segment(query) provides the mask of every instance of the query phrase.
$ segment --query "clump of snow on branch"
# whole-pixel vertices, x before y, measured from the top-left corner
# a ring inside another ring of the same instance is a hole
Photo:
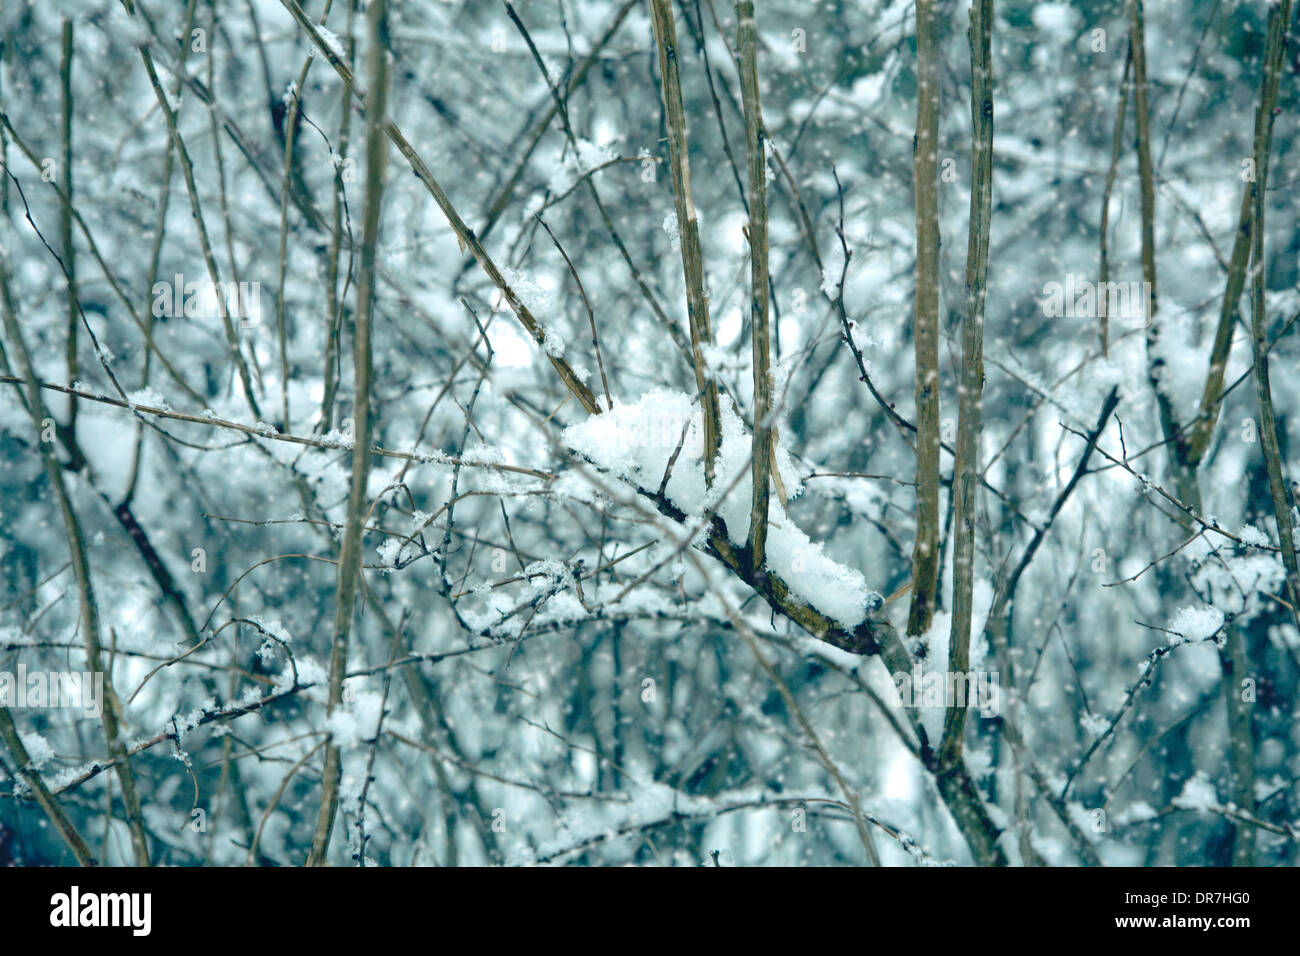
[[[747,538],[752,491],[749,480],[751,443],[749,430],[725,401],[721,411],[722,441],[712,489],[705,489],[702,430],[697,403],[686,394],[656,388],[633,403],[619,403],[612,412],[591,417],[564,430],[565,445],[606,472],[653,493],[668,475],[664,495],[687,515],[687,526],[695,525],[709,509],[725,523],[730,543],[740,547]],[[791,521],[774,495],[770,501],[766,568],[780,576],[796,596],[846,629],[852,629],[863,621],[872,591],[861,572],[838,562]],[[801,478],[787,453],[776,456],[786,490],[802,488]],[[682,449],[669,470],[669,463],[680,441]]]

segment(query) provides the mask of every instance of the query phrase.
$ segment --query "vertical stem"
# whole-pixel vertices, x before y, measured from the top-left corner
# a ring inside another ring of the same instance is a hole
[[[368,89],[365,102],[367,169],[360,270],[354,338],[354,438],[350,492],[343,540],[340,551],[327,709],[331,713],[341,704],[351,625],[360,571],[363,529],[370,461],[370,400],[372,361],[370,336],[376,281],[374,276],[387,150],[384,125],[387,87],[387,35],[386,0],[372,0],[369,9]],[[307,866],[325,865],[338,802],[338,792],[341,773],[341,752],[332,741],[327,744],[319,815]]]
[[[169,133],[166,140],[153,238],[145,287],[147,291],[145,302],[153,303],[152,291],[158,271],[166,230],[166,221],[170,200],[170,189],[175,153]],[[132,454],[131,473],[127,488],[122,500],[128,503],[133,500],[141,469],[144,439],[147,429],[141,421],[136,423],[136,437]],[[144,332],[146,346],[143,351],[143,367],[140,381],[142,389],[150,384],[154,348],[152,343],[156,317],[151,306],[146,312]],[[173,96],[179,99],[191,44],[183,41],[179,47],[176,72],[172,88]],[[197,8],[197,0],[188,0],[184,23],[181,36],[191,37]],[[213,57],[208,57],[210,89],[215,89],[212,79],[213,71]],[[214,132],[214,146],[219,152],[219,140],[216,134],[215,116],[210,121]],[[210,34],[215,36],[216,14],[213,8]]]
[[[752,446],[752,502],[748,543],[750,558],[755,568],[762,568],[768,527],[769,475],[772,466],[773,438],[771,420],[773,387],[770,369],[768,218],[766,187],[767,171],[764,133],[756,59],[756,30],[753,0],[741,0],[736,5],[738,20],[738,41],[748,164],[749,240],[751,252],[751,318],[754,404]]]
[[[938,322],[939,296],[939,232],[937,198],[937,148],[940,86],[939,61],[932,0],[916,0],[917,73],[917,117],[914,141],[914,196],[917,240],[914,333],[916,363],[917,443],[917,532],[913,551],[912,590],[907,631],[910,636],[925,633],[933,616],[938,574],[940,433]]]
[[[1213,436],[1222,403],[1224,378],[1232,344],[1233,333],[1250,257],[1251,239],[1251,193],[1248,185],[1243,191],[1236,233],[1229,261],[1227,281],[1214,343],[1212,348],[1206,382],[1188,452],[1190,464],[1197,467],[1208,449]]]
[[[281,408],[281,418],[285,432],[292,431],[288,390],[289,369],[287,359],[287,340],[285,298],[285,284],[288,267],[288,208],[295,183],[295,172],[300,177],[300,160],[295,151],[297,130],[301,124],[299,117],[301,95],[314,57],[309,55],[304,61],[287,104],[284,131],[284,162],[282,175],[279,244],[279,262],[276,304],[276,326],[279,349]],[[327,21],[332,5],[332,0],[327,0],[320,18],[322,25]],[[337,209],[337,194],[334,201]]]
[[[681,88],[674,17],[669,0],[650,0],[653,28],[658,48],[662,94],[665,109],[682,261],[687,294],[688,314],[695,375],[703,411],[705,472],[707,484],[712,485],[716,457],[720,446],[720,415],[717,386],[707,368],[704,351],[712,342],[696,210],[692,199],[685,111]]]
[[[1245,644],[1246,634],[1230,623],[1226,629],[1225,646],[1220,652],[1229,741],[1228,753],[1233,801],[1244,812],[1254,817],[1256,813],[1255,785],[1256,775],[1251,709],[1252,705],[1242,698],[1240,681],[1250,674],[1249,658]],[[1233,866],[1255,866],[1255,826],[1236,821],[1233,851]]]
[[[966,674],[970,668],[969,653],[973,612],[973,583],[975,500],[979,470],[979,442],[983,378],[983,330],[986,300],[991,208],[993,124],[991,37],[994,0],[977,0],[970,8],[969,44],[971,61],[972,181],[966,279],[966,314],[963,330],[962,370],[959,392],[959,414],[953,486],[954,510],[953,531],[954,553],[953,614],[949,644],[949,670],[952,675]],[[947,710],[940,754],[940,766],[949,766],[961,758],[969,685],[965,696]]]
[[[9,176],[0,177],[0,212],[7,221],[9,216]],[[4,163],[5,169],[9,168],[8,161],[8,137],[5,125],[0,122],[0,163]],[[0,38],[0,102],[3,101],[3,64],[7,45],[6,38]]]
[[[73,241],[72,200],[73,186],[72,163],[72,130],[73,96],[71,84],[74,30],[72,20],[66,17],[62,21],[61,80],[62,105],[61,116],[62,156],[60,170],[64,182],[63,199],[60,222],[61,249],[68,282],[66,355],[68,382],[73,383],[79,379],[79,366],[77,352],[79,318],[76,293],[76,268]],[[70,396],[68,407],[68,431],[74,437],[76,430],[77,400]]]
[[[1108,241],[1109,219],[1109,208],[1122,147],[1122,140],[1130,90],[1129,80],[1132,64],[1132,47],[1131,42],[1127,51],[1121,82],[1121,95],[1115,123],[1111,159],[1107,174],[1103,196],[1100,220],[1100,281],[1102,290],[1108,289],[1109,273],[1109,248]],[[1100,325],[1099,331],[1102,355],[1108,356],[1109,334],[1109,322],[1107,296],[1103,292],[1098,301]]]
[[[1129,0],[1131,27],[1131,52],[1133,63],[1135,120],[1140,187],[1141,227],[1141,259],[1146,293],[1147,325],[1146,339],[1149,381],[1156,399],[1159,419],[1166,446],[1170,469],[1179,501],[1199,514],[1203,508],[1195,468],[1189,465],[1188,440],[1177,422],[1173,405],[1160,380],[1163,362],[1154,355],[1160,331],[1157,324],[1158,301],[1156,268],[1154,171],[1151,156],[1150,125],[1142,0]],[[1195,524],[1188,515],[1180,513],[1179,520],[1190,532]]]
[[[345,84],[341,91],[341,113],[338,152],[339,166],[335,169],[332,193],[332,230],[328,260],[327,285],[326,343],[323,366],[324,387],[321,407],[320,432],[325,433],[333,428],[333,409],[338,382],[337,359],[339,333],[342,323],[346,289],[339,290],[340,258],[344,235],[343,205],[344,181],[344,162],[347,158],[351,134],[351,92]],[[354,60],[355,46],[353,23],[358,0],[351,0],[348,13],[345,47],[349,64]],[[352,251],[348,251],[349,268],[344,272],[349,282],[351,278]]]
[[[1261,440],[1293,612],[1300,619],[1295,601],[1300,592],[1300,577],[1282,471],[1272,403],[1266,342],[1267,324],[1263,286],[1265,193],[1274,114],[1287,26],[1290,18],[1290,0],[1271,9],[1253,140],[1254,173],[1244,193],[1215,344],[1190,452],[1197,463],[1208,448],[1220,408],[1223,378],[1231,343],[1231,335],[1249,257],[1251,269],[1252,344],[1257,394],[1261,412]],[[1256,812],[1255,786],[1256,774],[1251,705],[1241,698],[1241,680],[1251,673],[1245,633],[1229,625],[1225,648],[1220,652],[1229,736],[1229,756],[1234,802],[1252,817]],[[1233,866],[1254,866],[1256,861],[1256,835],[1254,826],[1237,822],[1233,846]]]
[[[1267,339],[1267,316],[1264,294],[1265,198],[1272,130],[1283,56],[1285,30],[1290,18],[1291,0],[1271,4],[1260,100],[1256,120],[1254,143],[1255,178],[1250,187],[1252,204],[1251,259],[1251,309],[1256,390],[1260,411],[1260,434],[1273,504],[1280,548],[1285,568],[1293,614],[1300,625],[1300,566],[1298,562],[1289,502],[1284,478],[1271,393]]]
[[[1133,61],[1135,117],[1140,186],[1141,222],[1141,257],[1144,280],[1150,284],[1150,317],[1154,326],[1154,317],[1157,310],[1157,294],[1155,260],[1155,217],[1154,176],[1150,148],[1148,89],[1145,55],[1143,0],[1129,0],[1131,23],[1130,53]]]

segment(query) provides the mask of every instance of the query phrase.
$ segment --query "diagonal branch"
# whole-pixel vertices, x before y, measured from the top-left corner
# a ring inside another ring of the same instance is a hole
[[[96,862],[76,828],[66,815],[38,772],[31,765],[30,758],[23,744],[8,708],[0,706],[0,737],[17,763],[17,773],[32,789],[38,802],[81,866],[97,866]]]
[[[502,275],[474,232],[465,223],[421,157],[392,120],[386,117],[382,121],[383,132],[407,161],[416,177],[427,189],[445,216],[462,247],[469,250],[493,285],[499,290],[525,330],[535,343],[543,347],[549,360],[571,393],[588,413],[595,414],[600,411],[594,395],[562,356],[551,352],[545,331]],[[325,57],[355,98],[364,106],[366,97],[356,90],[352,70],[326,42],[296,0],[281,0],[282,4],[304,31],[319,53]]]
[[[102,657],[100,621],[86,549],[84,532],[69,495],[62,469],[49,442],[40,442],[39,446],[47,478],[57,503],[64,525],[79,599],[80,627],[88,668],[93,673],[104,674],[104,701],[100,717],[109,756],[116,762],[122,793],[122,801],[137,866],[150,866],[148,842],[133,772],[126,754],[120,726],[121,708]],[[36,432],[40,433],[47,415],[31,356],[21,332],[10,296],[7,270],[0,260],[0,311],[5,331],[10,339],[27,387],[27,406]]]

